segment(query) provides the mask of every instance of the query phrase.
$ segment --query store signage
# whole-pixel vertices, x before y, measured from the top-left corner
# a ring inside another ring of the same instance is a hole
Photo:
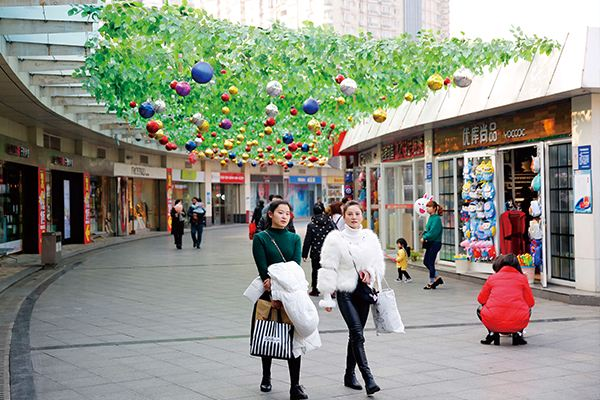
[[[571,134],[571,104],[570,99],[544,106],[502,115],[488,119],[475,121],[465,124],[434,130],[434,154],[438,154],[463,151],[525,141],[540,140],[556,136]]]
[[[432,164],[431,162],[427,162],[426,165],[426,179],[427,181],[431,181],[432,179]]]
[[[292,184],[321,184],[321,177],[319,176],[290,176],[289,179],[289,183]]]
[[[592,188],[592,171],[588,169],[573,170],[574,175],[573,184],[574,212],[581,214],[591,214],[593,210],[592,203],[593,205]]]
[[[139,178],[160,179],[165,179],[166,174],[166,170],[163,168],[144,166],[134,165],[122,163],[114,163],[114,176],[135,177]]]
[[[424,136],[420,136],[415,138],[406,139],[390,144],[382,146],[381,157],[383,162],[398,161],[416,158],[424,156]]]
[[[55,165],[66,167],[73,167],[73,159],[63,156],[55,156],[51,158],[51,163]]]
[[[228,172],[221,172],[219,177],[220,179],[220,183],[226,183],[241,184],[245,183],[245,177],[244,173]]]
[[[283,176],[279,175],[251,175],[249,180],[253,183],[283,183]]]
[[[189,169],[188,169],[181,170],[180,175],[180,176],[182,180],[186,180],[195,181],[197,176],[197,171]]]
[[[173,206],[173,188],[172,169],[167,167],[166,172],[166,187],[167,219],[167,230],[170,234],[172,228],[171,210]]]
[[[364,166],[378,162],[376,150],[375,149],[371,149],[371,150],[360,153],[358,157],[359,161],[359,166]]]
[[[344,183],[344,177],[342,176],[328,176],[327,178],[327,182],[328,184],[337,185],[343,185]]]
[[[84,244],[91,243],[91,210],[90,206],[91,188],[90,175],[86,172],[83,176],[83,189],[84,211]]]
[[[39,167],[38,170],[38,250],[40,255],[42,251],[42,234],[46,232],[47,228],[46,221],[46,172],[45,168]]]
[[[584,146],[578,146],[578,169],[581,170],[591,170],[591,147],[590,145],[586,145]]]
[[[24,146],[10,144],[6,144],[6,150],[5,148],[6,154],[22,158],[29,158],[30,156],[30,150],[28,147]]]

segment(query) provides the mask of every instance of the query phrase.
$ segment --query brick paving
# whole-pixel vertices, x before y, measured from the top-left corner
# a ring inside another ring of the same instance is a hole
[[[202,249],[192,249],[188,235],[181,251],[175,250],[170,237],[156,237],[96,251],[81,258],[81,263],[54,282],[41,295],[34,306],[29,330],[35,392],[39,400],[104,399],[171,399],[287,399],[289,387],[286,364],[276,361],[273,370],[273,392],[265,395],[259,391],[260,361],[248,355],[249,322],[252,305],[240,294],[256,275],[245,225],[206,231]],[[422,291],[427,274],[421,269],[412,269],[413,284],[394,283],[395,267],[389,262],[387,276],[394,289],[407,330],[406,334],[377,336],[371,329],[366,334],[366,346],[372,369],[382,390],[375,399],[600,399],[600,307],[572,305],[539,299],[526,335],[529,341],[528,346],[512,347],[509,338],[503,338],[501,347],[478,344],[485,332],[475,316],[476,297],[481,285],[451,278],[436,291]],[[345,359],[346,339],[345,326],[337,310],[331,313],[320,312],[323,347],[303,357],[302,382],[312,399],[357,399],[366,397],[364,393],[347,389],[341,384]],[[310,264],[304,264],[308,276]]]

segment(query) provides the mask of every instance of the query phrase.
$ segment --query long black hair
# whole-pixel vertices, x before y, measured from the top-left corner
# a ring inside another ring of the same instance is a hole
[[[267,214],[266,215],[266,225],[269,229],[272,225],[272,219],[269,215],[269,212],[274,213],[275,210],[281,205],[287,205],[292,213],[293,209],[291,205],[288,201],[282,200],[275,200],[270,203]],[[291,222],[291,217],[290,220]],[[289,225],[289,220],[288,223]]]
[[[523,273],[519,262],[517,257],[513,254],[507,254],[499,257],[493,263],[492,267],[495,272],[499,272],[503,267],[511,267],[517,270],[518,272]]]
[[[401,244],[404,249],[406,252],[408,257],[410,257],[411,252],[411,248],[408,245],[407,241],[403,238],[399,238],[396,242],[397,244]]]

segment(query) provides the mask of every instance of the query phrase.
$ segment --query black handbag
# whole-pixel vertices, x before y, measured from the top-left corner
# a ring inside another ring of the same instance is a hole
[[[361,280],[360,275],[358,271],[350,250],[348,249],[351,258],[356,272],[358,277],[358,282],[356,287],[354,293],[357,296],[363,301],[368,304],[376,304],[378,299],[378,291]]]
[[[431,243],[430,241],[426,240],[424,240],[422,244],[422,248],[426,250],[430,247]]]

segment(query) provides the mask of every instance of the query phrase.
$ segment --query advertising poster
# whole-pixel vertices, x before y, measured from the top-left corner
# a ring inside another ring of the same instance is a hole
[[[167,210],[167,231],[170,233],[172,229],[172,222],[170,212],[173,206],[173,191],[172,172],[172,168],[166,168],[166,192],[167,200],[166,198]]]
[[[38,168],[38,251],[41,255],[42,249],[42,234],[47,231],[46,218],[46,170],[43,168]]]
[[[83,188],[84,210],[84,244],[87,244],[91,242],[91,210],[90,206],[91,186],[90,177],[89,173],[84,173],[83,178]]]
[[[591,170],[575,170],[573,183],[574,185],[574,212],[581,214],[591,214],[593,209],[592,204],[592,180]]]
[[[70,205],[70,180],[63,180],[63,193],[64,223],[64,239],[66,240],[71,238],[71,217],[70,210],[71,212]]]

